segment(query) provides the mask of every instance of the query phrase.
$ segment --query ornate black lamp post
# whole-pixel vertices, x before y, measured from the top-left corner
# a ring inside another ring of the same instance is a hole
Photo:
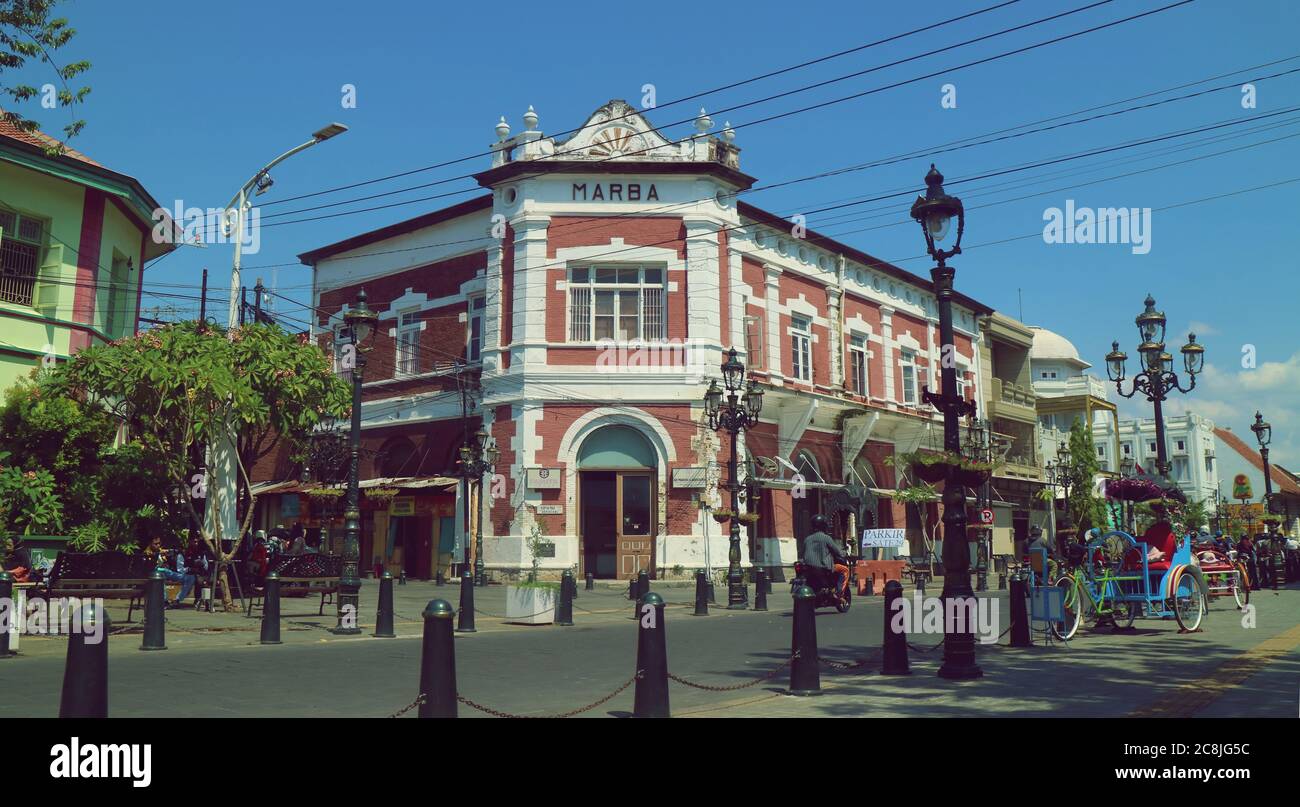
[[[973,460],[980,462],[991,462],[993,458],[992,436],[990,424],[985,419],[973,418],[968,426],[966,455]],[[976,591],[987,591],[988,564],[991,553],[989,546],[992,533],[992,525],[981,525],[978,534],[976,568]],[[990,479],[980,486],[976,496],[976,506],[981,510],[991,507],[991,474]]]
[[[1120,472],[1122,478],[1129,478],[1135,475],[1136,467],[1136,461],[1131,455],[1120,460]],[[1131,532],[1132,524],[1131,525],[1132,504],[1121,499],[1121,517],[1123,520],[1123,527],[1127,530]]]
[[[476,527],[474,571],[475,585],[485,586],[487,582],[483,552],[484,485],[482,481],[484,474],[494,466],[500,453],[495,445],[489,445],[490,435],[481,428],[474,436],[474,441],[467,443],[460,448],[460,474],[466,481],[466,494],[468,502],[469,486],[473,480],[477,480],[479,487],[479,516]]]
[[[1184,390],[1174,369],[1172,355],[1166,352],[1164,339],[1166,320],[1164,313],[1155,310],[1155,301],[1149,294],[1145,301],[1145,310],[1135,318],[1141,340],[1138,350],[1142,357],[1142,370],[1132,378],[1130,392],[1124,391],[1126,353],[1120,351],[1118,341],[1112,342],[1112,350],[1106,357],[1108,375],[1115,384],[1120,395],[1130,399],[1140,391],[1154,405],[1157,451],[1157,467],[1160,477],[1167,477],[1170,469],[1167,456],[1162,404],[1173,390],[1186,394],[1195,388],[1195,376],[1203,369],[1204,347],[1196,342],[1195,333],[1188,333],[1188,343],[1181,348],[1185,369],[1191,382]]]
[[[740,544],[739,495],[741,488],[737,464],[737,441],[740,432],[756,424],[762,408],[763,390],[753,381],[746,382],[745,366],[737,360],[737,352],[733,347],[728,354],[728,359],[721,366],[726,395],[724,400],[723,389],[718,387],[716,379],[712,381],[704,399],[705,409],[711,429],[725,428],[730,434],[730,456],[728,462],[731,518],[729,524],[728,609],[747,609],[747,593],[740,562],[741,555]]]
[[[1064,556],[1065,545],[1061,538],[1061,534],[1072,531],[1073,526],[1070,511],[1070,490],[1083,482],[1075,472],[1071,462],[1071,455],[1068,448],[1064,443],[1058,446],[1055,462],[1050,462],[1046,464],[1047,483],[1054,487],[1060,487],[1062,491],[1065,505],[1061,522],[1057,528],[1057,544],[1058,550]]]
[[[1254,423],[1250,428],[1257,438],[1263,467],[1265,490],[1264,502],[1266,511],[1270,512],[1269,507],[1273,493],[1270,473],[1268,445],[1271,441],[1271,425],[1262,419],[1262,414],[1257,410]]]
[[[313,480],[326,484],[342,482],[350,456],[349,437],[341,429],[333,416],[323,419],[309,439],[299,480],[305,485]],[[325,520],[326,526],[322,541],[322,551],[332,554],[332,533],[333,519],[337,515],[336,502],[333,497],[322,497],[319,503],[313,502],[313,513],[319,508],[321,517]]]
[[[955,344],[952,320],[952,303],[955,268],[945,264],[947,259],[961,253],[960,245],[964,229],[964,210],[960,200],[945,193],[942,186],[943,178],[933,164],[925,178],[926,194],[913,203],[910,214],[921,225],[927,246],[927,251],[938,263],[931,271],[939,313],[941,342],[945,353]],[[958,467],[951,465],[942,498],[944,506],[944,544],[943,548],[944,584],[941,597],[946,600],[973,598],[970,580],[970,552],[966,536],[965,490],[957,479]],[[960,418],[975,414],[974,405],[959,396],[956,389],[956,371],[951,362],[944,362],[941,371],[941,392],[933,393],[926,387],[921,398],[944,414],[944,449],[954,454],[960,453]],[[944,662],[939,671],[941,678],[966,679],[980,677],[982,672],[975,662],[975,638],[971,626],[959,632],[945,625]],[[954,216],[957,220],[956,241],[949,251],[935,246],[946,241]],[[945,604],[945,613],[954,613],[958,610]]]
[[[369,338],[379,317],[366,305],[366,292],[362,289],[358,294],[357,305],[344,314],[344,323],[349,328],[351,353],[343,357],[344,365],[352,364],[352,396],[350,442],[350,459],[345,518],[345,535],[343,551],[343,562],[337,611],[337,625],[332,631],[337,634],[359,634],[361,630],[357,623],[359,612],[359,592],[361,585],[359,573],[359,542],[360,526],[358,470],[361,428],[361,396],[366,353],[370,350]]]

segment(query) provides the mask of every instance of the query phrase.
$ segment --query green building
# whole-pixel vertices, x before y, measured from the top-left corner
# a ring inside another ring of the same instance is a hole
[[[84,155],[70,149],[55,157],[46,153],[57,141],[42,133],[22,131],[0,119],[0,391],[7,388],[39,364],[59,361],[92,344],[110,341],[136,332],[139,313],[141,278],[145,263],[175,248],[173,243],[156,243],[152,236],[157,203],[136,179],[106,168]]]

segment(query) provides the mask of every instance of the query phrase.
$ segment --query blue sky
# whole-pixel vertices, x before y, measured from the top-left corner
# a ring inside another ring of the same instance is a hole
[[[72,0],[61,7],[78,31],[67,55],[91,60],[85,130],[73,145],[112,168],[137,176],[163,205],[222,206],[252,171],[331,120],[352,130],[283,164],[266,202],[467,156],[487,149],[502,114],[516,132],[530,103],[548,134],[572,128],[611,97],[639,103],[643,84],[655,84],[659,104],[995,4],[996,0],[929,3],[748,3],[725,8],[667,4],[628,6],[578,2],[555,5],[313,2],[227,2],[218,7],[157,2],[99,3]],[[1112,338],[1135,356],[1134,318],[1149,290],[1169,316],[1169,343],[1176,349],[1192,327],[1206,346],[1208,369],[1193,393],[1174,402],[1244,433],[1258,405],[1275,426],[1274,459],[1300,468],[1300,330],[1295,321],[1298,281],[1294,218],[1300,211],[1300,182],[1167,210],[1159,208],[1300,177],[1300,137],[1263,142],[1300,133],[1295,113],[1270,119],[1278,128],[1246,135],[1247,123],[1216,132],[1231,139],[1172,153],[1186,138],[967,185],[952,181],[1019,164],[1300,106],[1300,72],[1258,83],[1256,109],[1244,109],[1237,89],[933,157],[968,207],[966,253],[955,261],[959,289],[1003,311],[1066,335],[1100,375]],[[770,103],[716,115],[736,125],[743,169],[765,184],[906,153],[1299,55],[1300,4],[1279,0],[1202,0],[1111,29],[770,123],[742,126],[757,118],[940,70],[1169,4],[1172,0],[1120,0],[1055,21]],[[1082,0],[1024,1],[971,19],[764,81],[647,113],[657,125],[875,66],[1087,4]],[[308,249],[476,195],[470,194],[301,224],[263,228],[261,252],[246,259],[248,286],[260,275],[303,302],[311,277],[305,266],[272,268]],[[1137,255],[1125,244],[1048,244],[1039,236],[986,247],[975,245],[1041,232],[1045,208],[1075,206],[1154,208],[1150,252]],[[748,195],[748,201],[783,215],[920,185],[930,159],[920,155],[902,163]],[[809,217],[808,225],[921,274],[918,229],[897,213],[869,219],[887,202],[837,210],[853,218]],[[198,284],[202,267],[210,268],[216,298],[225,296],[232,248],[181,249],[146,274],[150,284]],[[263,215],[385,191],[485,169],[486,156],[473,161],[343,193],[264,208]],[[1133,176],[1038,196],[1032,194],[1257,143],[1261,145]],[[323,212],[335,212],[474,187],[461,181]],[[1183,93],[1300,67],[1298,59],[1161,96]],[[30,105],[25,112],[56,133],[67,115]],[[941,108],[942,84],[955,84],[957,108]],[[343,84],[356,86],[356,109],[341,108]],[[1124,402],[1122,414],[1150,416],[1149,405]],[[1241,367],[1246,345],[1254,346],[1256,367]],[[283,302],[280,312],[303,318],[305,311]],[[145,297],[146,305],[189,303]]]

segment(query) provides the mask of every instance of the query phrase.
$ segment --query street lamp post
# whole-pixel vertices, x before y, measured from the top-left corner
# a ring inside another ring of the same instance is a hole
[[[993,458],[993,451],[991,427],[987,420],[976,418],[971,421],[968,431],[968,455],[971,459],[981,462],[991,462]],[[981,523],[978,533],[976,568],[976,591],[982,592],[987,590],[988,564],[991,553],[989,545],[992,533],[992,526]],[[977,507],[981,510],[991,507],[991,473],[990,478],[984,482],[977,493]]]
[[[490,435],[481,428],[474,436],[474,440],[463,445],[460,449],[461,476],[466,480],[466,494],[468,498],[471,480],[477,480],[479,485],[478,516],[475,533],[475,548],[474,571],[475,585],[484,587],[487,583],[483,553],[484,489],[483,477],[495,464],[499,456],[499,451],[495,445],[490,445]]]
[[[359,565],[360,514],[359,509],[359,465],[363,374],[366,362],[366,354],[370,348],[368,341],[379,316],[366,305],[366,294],[363,288],[358,294],[356,306],[345,313],[343,319],[350,332],[351,355],[344,358],[352,364],[352,393],[349,472],[345,516],[345,535],[343,549],[343,562],[337,601],[337,625],[332,631],[337,634],[358,634],[362,631],[358,625],[360,580]]]
[[[1070,511],[1070,491],[1083,481],[1076,477],[1071,462],[1071,455],[1066,445],[1060,444],[1058,446],[1055,463],[1049,462],[1046,467],[1049,485],[1061,488],[1064,500],[1064,505],[1062,518],[1057,530],[1057,551],[1064,553],[1064,544],[1061,540],[1061,534],[1074,531]]]
[[[943,178],[933,164],[925,177],[926,195],[917,197],[909,214],[921,225],[929,254],[937,263],[931,272],[939,314],[942,355],[949,355],[955,348],[952,314],[953,283],[956,269],[946,264],[947,259],[961,253],[961,241],[964,230],[964,210],[960,200],[945,193],[942,186]],[[942,496],[944,507],[944,543],[943,550],[945,615],[959,612],[952,601],[968,602],[974,595],[970,581],[970,552],[966,537],[965,490],[957,478],[958,466],[951,465]],[[945,450],[953,454],[960,454],[960,418],[975,414],[975,407],[957,394],[955,364],[944,360],[941,369],[941,392],[933,393],[926,387],[921,399],[943,413]],[[958,632],[955,625],[945,625],[944,660],[938,675],[951,679],[979,678],[982,673],[975,660],[975,636],[969,624]],[[956,241],[949,251],[935,246],[946,241],[954,216],[957,220]]]
[[[1156,311],[1154,298],[1149,294],[1145,300],[1145,309],[1135,320],[1141,340],[1138,350],[1142,357],[1142,369],[1132,378],[1130,391],[1124,391],[1126,353],[1120,351],[1118,341],[1112,342],[1112,350],[1106,357],[1108,376],[1115,383],[1118,394],[1130,399],[1138,392],[1144,393],[1154,408],[1157,450],[1157,467],[1159,475],[1167,478],[1169,473],[1162,404],[1174,389],[1185,394],[1194,389],[1196,375],[1203,369],[1204,347],[1196,342],[1195,333],[1188,333],[1188,343],[1180,349],[1190,382],[1186,389],[1181,386],[1178,376],[1173,370],[1173,357],[1165,351],[1166,345],[1164,341],[1166,318],[1163,312]]]
[[[728,487],[732,517],[729,521],[728,609],[747,609],[747,593],[740,562],[740,522],[738,517],[740,485],[737,463],[738,434],[756,424],[762,408],[763,390],[753,381],[745,382],[746,373],[744,365],[737,360],[737,350],[730,348],[727,360],[721,367],[726,396],[724,401],[724,390],[718,387],[716,379],[712,381],[704,399],[705,409],[711,429],[725,428],[730,434],[730,456],[728,462],[729,476]]]
[[[1271,425],[1263,420],[1261,412],[1257,411],[1254,424],[1250,427],[1256,436],[1260,451],[1263,468],[1265,491],[1264,499],[1265,511],[1270,512],[1269,507],[1273,493],[1270,473],[1268,445],[1271,441]]]
[[[1128,478],[1134,475],[1136,468],[1136,460],[1130,456],[1123,458],[1120,462],[1120,470],[1122,478]],[[1121,498],[1121,516],[1124,528],[1131,532],[1131,523],[1132,503],[1126,501]]]

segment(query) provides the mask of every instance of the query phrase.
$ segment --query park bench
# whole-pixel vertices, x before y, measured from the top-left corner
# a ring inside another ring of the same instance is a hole
[[[130,598],[127,621],[131,621],[136,604],[143,599],[146,584],[155,567],[153,558],[142,555],[129,555],[119,552],[81,553],[61,553],[57,557],[44,586],[44,591],[49,598],[72,597]]]
[[[310,594],[319,593],[321,597],[319,614],[323,615],[326,595],[332,596],[338,593],[342,567],[342,556],[310,553],[296,556],[280,555],[268,566],[268,575],[273,572],[279,575],[281,594]],[[263,599],[265,592],[265,580],[255,582],[245,615],[250,616],[255,603]]]
[[[906,564],[903,570],[903,575],[908,577],[915,586],[918,581],[923,584],[930,582],[934,576],[934,570],[929,558],[922,556],[909,556],[904,559]]]

